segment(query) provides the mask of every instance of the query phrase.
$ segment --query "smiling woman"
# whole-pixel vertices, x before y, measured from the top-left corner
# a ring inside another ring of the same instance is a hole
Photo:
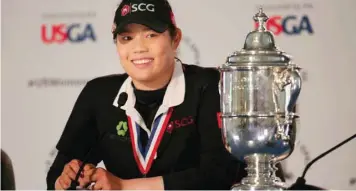
[[[116,37],[117,50],[123,67],[128,74],[133,80],[134,85],[139,89],[144,90],[150,90],[159,89],[165,86],[172,76],[175,62],[175,53],[181,39],[181,31],[177,28],[176,31],[175,36],[171,36],[168,30],[162,32],[159,30],[154,30],[143,25],[139,24],[128,24],[122,29],[120,29]]]
[[[100,77],[89,81],[83,89],[76,102],[59,141],[57,145],[58,153],[49,171],[47,178],[48,189],[75,189],[75,178],[84,160],[88,161],[76,184],[83,189],[92,184],[91,189],[120,190],[148,189],[152,190],[185,189],[228,189],[246,173],[242,168],[238,171],[240,164],[228,153],[223,144],[217,116],[220,111],[220,98],[218,89],[219,73],[216,69],[184,64],[176,58],[178,49],[182,36],[182,31],[177,27],[171,7],[166,0],[123,0],[116,10],[112,32],[120,62],[126,73]],[[95,167],[102,160],[105,165],[106,169]],[[92,148],[96,148],[92,153],[87,154]]]

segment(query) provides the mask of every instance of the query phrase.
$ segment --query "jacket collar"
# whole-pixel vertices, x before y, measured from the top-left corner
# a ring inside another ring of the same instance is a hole
[[[176,62],[172,77],[167,87],[167,88],[162,104],[162,110],[164,107],[164,110],[181,104],[184,100],[185,92],[185,79],[183,71],[183,67],[181,62]],[[113,102],[114,107],[118,107],[118,99],[120,94],[124,92],[126,92],[128,96],[126,102],[123,106],[119,107],[124,110],[133,109],[135,105],[136,99],[133,89],[132,84],[132,80],[130,76],[124,81],[124,82],[121,87]]]

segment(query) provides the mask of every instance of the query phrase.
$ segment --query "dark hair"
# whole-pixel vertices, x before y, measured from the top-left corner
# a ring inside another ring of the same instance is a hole
[[[1,186],[1,190],[16,190],[15,179],[13,167],[12,161],[7,153],[1,149]]]
[[[172,40],[177,36],[177,27],[173,26],[175,25],[170,25],[167,30],[168,30],[170,36]]]

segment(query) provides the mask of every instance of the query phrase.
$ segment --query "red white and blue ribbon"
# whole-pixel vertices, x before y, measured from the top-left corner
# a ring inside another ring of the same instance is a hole
[[[140,139],[140,126],[133,120],[128,115],[128,121],[132,147],[135,160],[142,174],[146,175],[149,171],[156,156],[158,147],[159,147],[160,143],[168,125],[173,110],[171,107],[167,112],[159,115],[154,121],[149,138],[146,148],[143,148]]]

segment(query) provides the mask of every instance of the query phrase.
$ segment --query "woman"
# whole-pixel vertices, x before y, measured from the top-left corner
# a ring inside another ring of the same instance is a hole
[[[171,8],[166,0],[124,0],[117,9],[114,21],[113,34],[122,66],[126,72],[125,74],[100,77],[89,81],[84,88],[78,98],[57,146],[59,152],[47,176],[48,189],[67,189],[73,181],[83,160],[88,158],[88,162],[80,176],[78,183],[82,189],[92,183],[91,189],[125,189],[129,190],[140,189],[162,190],[166,189],[229,189],[237,178],[238,163],[234,161],[222,144],[221,134],[217,117],[220,109],[218,88],[219,72],[213,69],[184,64],[175,60],[176,52],[182,37],[181,30],[176,26]],[[106,169],[95,167],[100,161],[104,162]]]

